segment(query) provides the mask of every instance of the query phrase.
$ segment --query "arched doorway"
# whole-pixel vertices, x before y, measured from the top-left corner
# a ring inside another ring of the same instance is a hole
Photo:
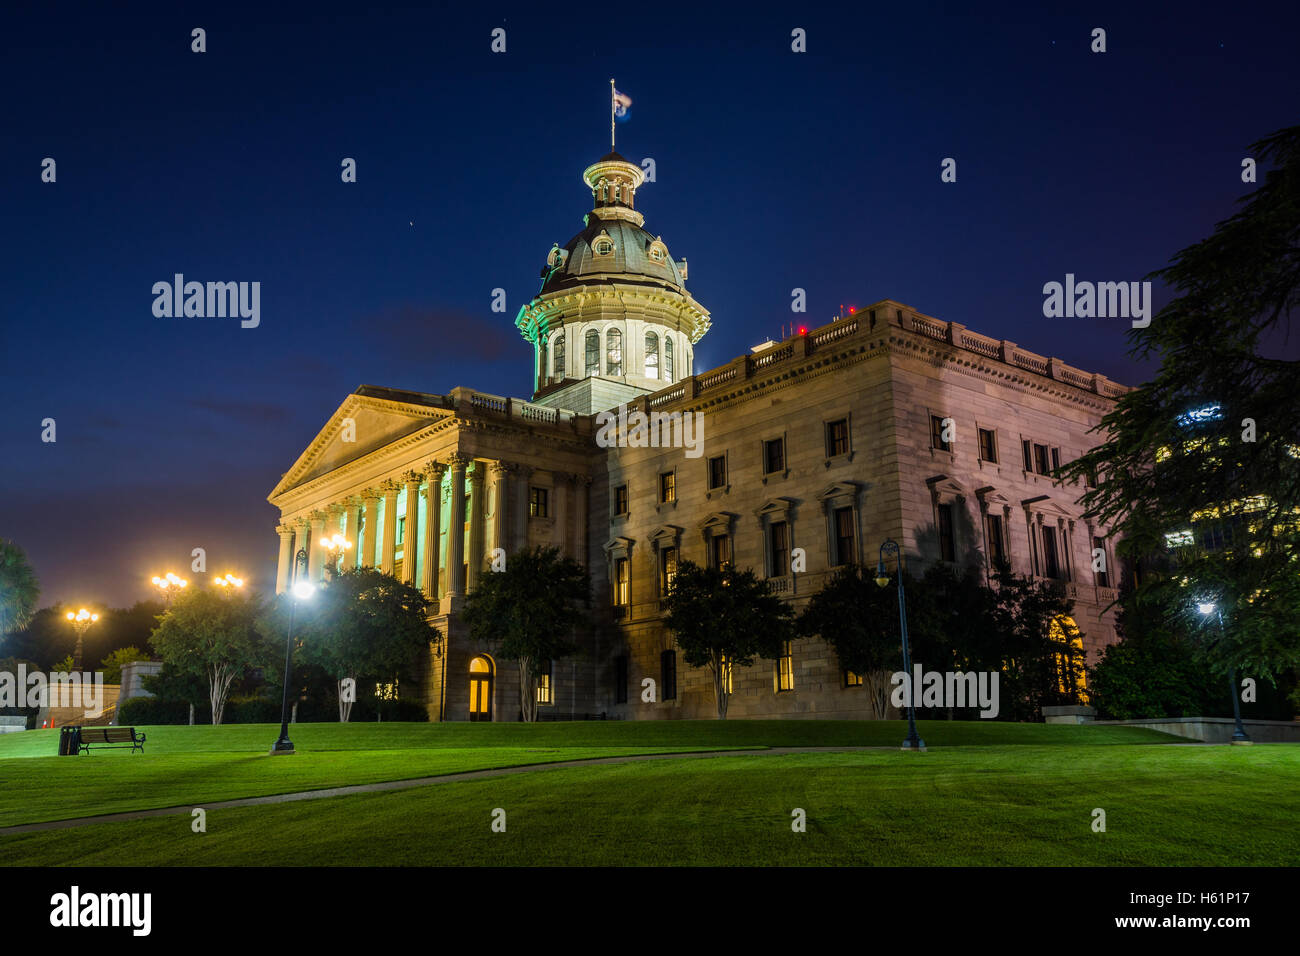
[[[494,665],[491,659],[484,655],[473,658],[469,665],[470,691],[469,720],[474,721],[491,721],[494,677]]]

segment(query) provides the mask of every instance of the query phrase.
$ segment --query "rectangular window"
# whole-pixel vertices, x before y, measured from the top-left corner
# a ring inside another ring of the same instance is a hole
[[[1097,472],[1095,467],[1088,467],[1085,471],[1085,487],[1088,489],[1097,489]]]
[[[940,555],[941,560],[954,563],[956,559],[953,521],[953,506],[949,504],[939,504],[937,508]]]
[[[932,448],[947,452],[952,452],[952,444],[944,439],[944,423],[945,419],[942,416],[930,415],[931,429]]]
[[[616,558],[614,564],[614,605],[625,607],[629,604],[629,567],[627,558]]]
[[[769,474],[784,471],[784,438],[779,438],[763,442],[763,461],[765,474]]]
[[[667,547],[660,550],[660,595],[666,597],[670,591],[676,574],[677,566],[677,547]]]
[[[548,503],[548,492],[546,488],[530,487],[529,512],[530,517],[536,517],[543,518],[547,517]]]
[[[628,488],[626,483],[615,488],[614,501],[614,514],[619,515],[624,515],[628,513]]]
[[[1043,564],[1044,576],[1054,579],[1061,578],[1057,551],[1056,530],[1050,527],[1042,526]]]
[[[548,660],[541,665],[538,677],[537,696],[537,704],[554,704],[552,677],[553,661]]]
[[[826,434],[827,458],[847,454],[849,449],[848,438],[848,427],[847,418],[826,423]]]
[[[615,657],[614,666],[615,704],[626,704],[628,699],[629,662],[626,656]]]
[[[730,537],[725,534],[718,534],[711,537],[709,543],[709,555],[710,567],[716,569],[722,569],[729,565],[731,560]]]
[[[675,501],[675,472],[670,472],[672,471],[659,474],[659,481],[660,503],[667,503]]]
[[[733,672],[734,668],[731,662],[724,653],[719,658],[719,666],[722,677],[722,682],[725,692],[729,694],[734,693],[733,680]]]
[[[661,667],[660,694],[662,700],[671,700],[676,699],[676,659],[675,650],[666,650],[661,653]]]
[[[842,670],[843,687],[855,687],[864,685],[862,675],[849,670]]]
[[[1032,443],[1028,440],[1022,440],[1023,469],[1027,472],[1033,472]]]
[[[790,572],[790,560],[789,527],[786,521],[776,521],[769,525],[768,533],[770,572],[769,576],[774,577],[784,576]]]
[[[1034,471],[1041,475],[1048,475],[1050,472],[1048,453],[1048,446],[1036,443],[1033,445],[1034,461]]]
[[[992,463],[998,462],[997,451],[996,434],[994,430],[981,428],[979,431],[979,451],[980,459]]]
[[[709,473],[709,490],[721,488],[725,486],[727,482],[726,467],[726,460],[725,456],[717,456],[709,459],[708,463]]]
[[[839,565],[851,563],[855,558],[854,514],[852,507],[838,508],[833,513],[835,547],[834,564]]]
[[[1060,468],[1060,448],[1053,447],[1051,451],[1052,472],[1057,472]]]
[[[986,518],[986,532],[989,563],[994,568],[1005,566],[1007,562],[1002,516],[990,513]]]
[[[1096,587],[1110,588],[1109,569],[1107,555],[1104,538],[1095,536],[1092,539],[1094,552],[1091,556],[1093,566],[1096,567],[1100,557],[1100,570],[1095,571],[1096,581]],[[1100,556],[1096,554],[1098,550],[1102,551]]]
[[[781,692],[793,690],[793,664],[792,641],[783,641],[781,649],[781,653],[777,661],[777,691]]]
[[[405,536],[405,516],[400,516],[397,518],[395,547],[399,547],[404,544]]]

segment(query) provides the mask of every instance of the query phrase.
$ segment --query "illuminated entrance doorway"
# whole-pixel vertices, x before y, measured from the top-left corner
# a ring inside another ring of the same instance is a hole
[[[1058,689],[1062,695],[1068,695],[1073,687],[1080,703],[1088,703],[1086,672],[1083,659],[1083,649],[1082,638],[1076,623],[1072,617],[1061,615],[1052,619],[1049,626],[1049,635],[1053,641],[1067,646],[1074,650],[1074,655],[1054,654],[1057,671]]]
[[[492,721],[491,707],[494,675],[494,664],[488,656],[479,656],[470,661],[470,698],[469,717],[471,721]]]

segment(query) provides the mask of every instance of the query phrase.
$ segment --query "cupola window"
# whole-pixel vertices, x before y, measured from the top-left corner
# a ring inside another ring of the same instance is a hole
[[[664,341],[664,359],[663,363],[665,380],[671,383],[674,379],[674,352],[673,341],[670,336],[666,335]]]
[[[663,264],[668,260],[668,253],[666,247],[658,237],[650,245],[648,253],[650,259],[656,263]]]
[[[596,239],[593,245],[593,251],[595,255],[599,257],[612,256],[614,251],[613,241],[603,229],[601,233]]]
[[[565,374],[565,332],[562,330],[554,336],[552,348],[553,362],[552,374],[558,378],[563,378]]]
[[[590,377],[599,375],[600,353],[600,339],[599,332],[593,329],[586,332],[585,339],[585,374]]]
[[[606,349],[607,353],[606,364],[606,374],[612,376],[623,376],[623,353],[622,334],[619,329],[611,328],[606,332]]]
[[[653,331],[648,331],[645,336],[644,349],[644,374],[647,379],[659,379],[659,338]]]

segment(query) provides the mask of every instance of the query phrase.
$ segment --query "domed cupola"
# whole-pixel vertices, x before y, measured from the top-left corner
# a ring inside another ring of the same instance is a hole
[[[693,373],[693,347],[710,327],[709,313],[686,291],[687,261],[674,259],[662,237],[645,231],[643,215],[635,209],[637,191],[645,181],[642,169],[614,151],[584,170],[583,179],[591,193],[592,207],[584,218],[584,228],[563,245],[553,244],[541,270],[542,285],[535,297],[520,310],[515,322],[524,338],[535,346],[535,400],[559,403],[563,398],[573,410],[587,412],[603,407],[588,386],[585,403],[563,384],[598,378],[606,382],[601,394],[620,396],[619,401],[658,390]]]

